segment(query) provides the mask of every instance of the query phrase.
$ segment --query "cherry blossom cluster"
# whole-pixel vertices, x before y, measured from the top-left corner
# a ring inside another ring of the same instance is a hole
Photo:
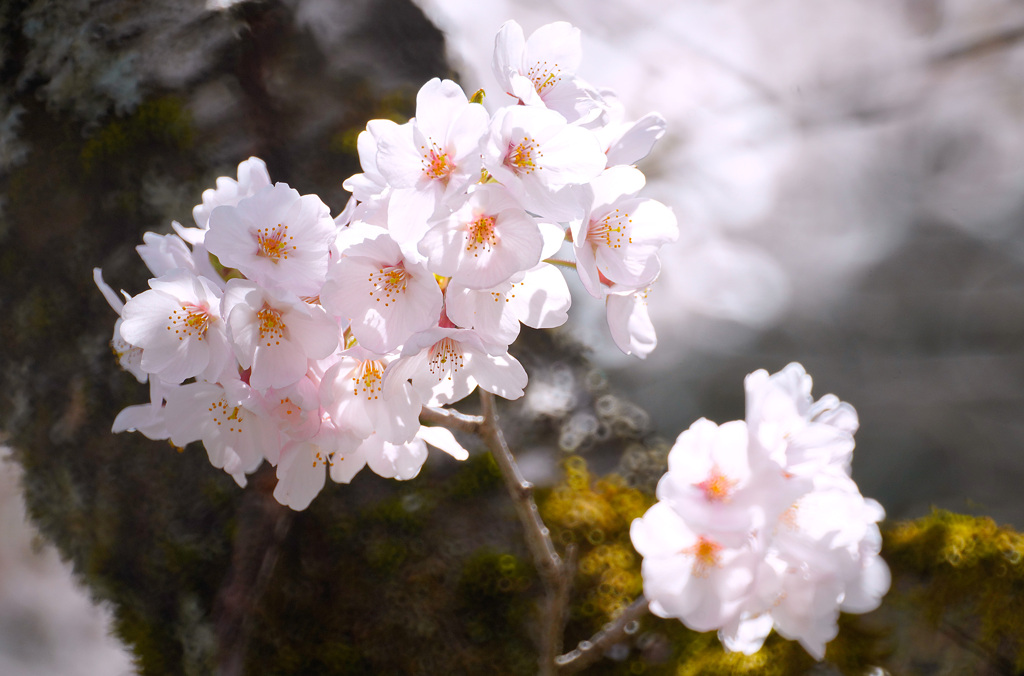
[[[836,636],[839,612],[864,613],[877,607],[890,584],[889,570],[879,555],[881,538],[877,524],[885,515],[879,503],[862,497],[849,471],[858,419],[853,407],[830,394],[815,401],[811,395],[811,377],[795,362],[773,376],[760,369],[745,378],[747,419],[718,425],[702,418],[681,434],[669,454],[669,468],[657,487],[658,502],[631,526],[631,538],[643,557],[642,572],[645,594],[655,615],[677,618],[696,631],[717,631],[725,648],[750,654],[758,651],[773,628],[782,636],[797,641],[816,659],[823,659],[826,643]]]
[[[549,24],[526,39],[519,25],[509,21],[496,36],[493,71],[510,98],[492,114],[452,81],[433,79],[419,89],[415,117],[404,124],[373,119],[357,139],[362,172],[343,182],[353,197],[337,218],[319,198],[271,181],[266,165],[255,157],[239,164],[237,178],[220,177],[193,210],[194,227],[174,223],[174,234],[147,233],[138,251],[153,275],[145,292],[120,298],[95,271],[96,282],[118,315],[112,342],[122,365],[150,387],[151,402],[123,410],[114,421],[114,431],[136,430],[180,447],[201,440],[213,465],[226,470],[240,483],[265,460],[277,468],[276,499],[303,510],[330,478],[346,484],[365,465],[380,476],[407,479],[419,473],[429,443],[460,459],[467,454],[446,428],[421,426],[420,411],[460,401],[477,387],[509,399],[521,397],[528,375],[508,350],[523,325],[552,328],[566,321],[571,295],[560,268],[574,267],[585,290],[605,302],[612,337],[626,353],[645,356],[657,342],[646,309],[646,291],[660,272],[658,249],[678,236],[675,217],[664,204],[639,197],[645,176],[633,166],[664,132],[664,122],[656,113],[629,123],[612,93],[595,89],[574,74],[581,58],[579,31],[566,23]]]

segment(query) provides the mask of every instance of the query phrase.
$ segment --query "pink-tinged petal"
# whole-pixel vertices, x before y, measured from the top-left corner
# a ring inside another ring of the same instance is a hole
[[[544,220],[538,220],[538,226],[541,232],[544,243],[541,255],[541,260],[545,260],[557,254],[566,240],[566,231],[564,227],[557,223]]]
[[[443,296],[433,275],[423,266],[404,260],[395,243],[387,235],[349,247],[348,256],[341,259],[331,271],[331,276],[321,293],[321,302],[332,314],[352,318],[351,329],[361,345],[382,354],[396,348],[417,332],[436,325],[442,308]]]
[[[667,503],[657,502],[640,518],[634,519],[630,528],[630,537],[634,547],[643,557],[660,558],[671,556],[693,546],[696,540],[696,536],[677,513]]]
[[[646,180],[644,174],[634,167],[621,165],[619,166],[611,166],[606,169],[590,183],[594,192],[594,207],[599,210],[610,205],[621,199],[634,196],[645,186]]]
[[[558,268],[549,264],[543,264],[524,273],[523,280],[512,285],[510,301],[516,316],[522,323],[534,328],[552,328],[563,325],[568,320],[568,310],[571,304],[571,295],[564,277]]]
[[[612,143],[606,152],[609,165],[629,165],[634,164],[648,155],[656,142],[662,138],[666,131],[666,121],[660,114],[652,112],[646,115],[632,125],[619,139]]]
[[[445,452],[457,460],[464,460],[468,458],[468,452],[457,440],[449,429],[442,427],[421,427],[415,436],[428,444]]]
[[[405,258],[420,263],[424,258],[417,250],[418,243],[430,228],[430,222],[438,208],[439,190],[422,190],[409,188],[393,190],[387,206],[388,231],[401,250]]]
[[[308,369],[308,360],[306,356],[289,344],[265,346],[256,350],[252,363],[252,372],[250,376],[250,383],[256,390],[264,390],[268,388],[281,388],[289,386],[299,381],[306,373]]]
[[[566,22],[559,21],[543,25],[531,34],[525,44],[523,61],[527,68],[535,66],[538,68],[537,76],[538,84],[550,81],[548,75],[554,74],[555,79],[562,74],[575,74],[582,60],[581,34],[579,29]],[[544,88],[538,87],[542,94]]]
[[[393,188],[414,188],[422,177],[423,169],[421,154],[415,143],[413,121],[406,124],[383,128],[377,138],[377,149],[376,164],[381,174]]]
[[[549,185],[558,186],[586,183],[597,177],[605,168],[607,160],[596,137],[590,130],[566,124],[560,131],[543,142],[543,165],[546,175],[545,180]]]
[[[601,281],[594,247],[590,246],[584,241],[581,245],[574,243],[574,248],[576,259],[576,270],[585,289],[595,298],[604,298],[607,294],[607,290]]]
[[[508,345],[514,342],[520,331],[520,321],[517,317],[513,305],[515,301],[510,295],[516,285],[506,283],[492,289],[476,290],[471,289],[452,281],[445,292],[445,311],[450,320],[461,328],[472,328],[492,342]]]
[[[148,438],[154,440],[168,439],[170,435],[166,427],[161,408],[150,404],[129,406],[119,412],[113,422],[111,431],[117,433],[126,431],[133,432],[138,431]]]
[[[872,611],[880,605],[882,597],[886,594],[890,587],[891,581],[891,574],[887,565],[881,557],[876,555],[871,555],[861,562],[861,569],[857,578],[847,585],[844,598],[840,607],[842,611],[850,613],[864,613]]]
[[[194,219],[201,229],[207,228],[211,212],[218,206],[227,205],[235,205],[242,199],[255,193],[271,184],[266,165],[260,158],[251,157],[238,165],[237,174],[237,181],[228,177],[219,177],[216,181],[216,189],[207,189],[202,194],[202,204],[196,206],[193,210]]]
[[[417,438],[406,444],[390,444],[373,435],[362,443],[360,450],[366,458],[367,464],[373,472],[385,478],[393,478],[399,480],[407,480],[415,477],[419,472],[427,456],[427,451],[425,443]]]
[[[768,611],[751,617],[738,618],[727,626],[718,632],[719,639],[727,650],[733,652],[742,652],[748,655],[752,655],[761,649],[765,640],[772,630],[773,622],[772,616]]]
[[[306,306],[311,314],[292,311],[284,314],[284,320],[289,329],[291,338],[301,346],[305,354],[309,359],[318,360],[327,357],[338,347],[340,331],[337,324],[326,313],[320,306]]]
[[[326,470],[324,461],[316,456],[318,449],[309,442],[299,442],[291,445],[283,451],[277,469],[278,482],[273,493],[275,500],[297,511],[305,510],[323,488],[325,484]]]
[[[162,235],[152,232],[146,232],[143,236],[144,244],[136,247],[138,253],[155,277],[159,277],[176,268],[184,268],[195,271],[195,265],[192,254],[182,239],[175,235]]]
[[[528,376],[522,366],[515,358],[508,354],[495,356],[480,354],[473,354],[472,363],[472,375],[480,388],[507,399],[516,399],[522,396],[528,380]]]
[[[470,104],[461,86],[451,80],[434,78],[424,84],[417,93],[416,102],[416,113],[414,124],[422,134],[439,142],[446,142],[452,123]]]
[[[95,283],[108,303],[115,312],[120,315],[124,305],[124,302],[103,279],[102,270],[98,267],[93,269],[93,279]]]
[[[340,452],[336,453],[331,463],[330,472],[331,479],[337,483],[348,484],[361,469],[366,466],[366,459],[363,453],[357,448],[344,452]]]
[[[625,354],[645,358],[657,345],[656,333],[648,312],[646,298],[647,290],[641,292],[621,294],[609,294],[606,299],[607,320],[612,337],[617,346]]]
[[[525,47],[525,37],[521,26],[513,20],[509,20],[502,25],[495,38],[495,45],[492,60],[492,69],[496,79],[506,92],[512,96],[511,77],[514,73],[518,73],[522,66],[522,60]]]

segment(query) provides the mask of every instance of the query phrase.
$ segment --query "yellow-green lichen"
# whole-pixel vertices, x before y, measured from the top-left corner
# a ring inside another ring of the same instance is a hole
[[[103,127],[84,144],[80,154],[83,170],[88,176],[100,170],[107,164],[120,162],[144,149],[156,146],[184,150],[192,146],[194,133],[191,118],[178,99],[167,97],[144,102],[128,117],[111,121]]]
[[[937,509],[930,515],[917,520],[898,524],[885,533],[884,553],[894,573],[894,584],[907,588],[907,599],[923,610],[928,620],[936,626],[954,626],[972,638],[983,651],[1010,659],[1018,672],[1024,670],[1024,570],[1024,536],[1007,526],[999,526],[990,518],[958,514]]]
[[[613,474],[600,478],[592,477],[585,460],[579,456],[572,456],[564,461],[565,479],[540,502],[541,513],[557,542],[567,546],[573,544],[576,548],[578,558],[576,587],[582,600],[573,610],[596,627],[615,616],[641,594],[640,559],[629,541],[629,525],[653,504],[653,497],[627,485],[620,475]]]

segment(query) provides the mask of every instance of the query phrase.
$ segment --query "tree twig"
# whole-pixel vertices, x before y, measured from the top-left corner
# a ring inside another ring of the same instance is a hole
[[[488,392],[480,391],[483,413],[483,422],[477,433],[489,448],[501,472],[508,490],[525,531],[528,548],[540,575],[545,591],[545,597],[542,605],[539,641],[540,645],[539,672],[542,676],[553,676],[558,673],[555,661],[561,650],[572,579],[572,571],[555,548],[548,529],[544,524],[533,496],[533,486],[523,477],[505,440],[497,419],[494,396]],[[572,550],[567,558],[572,558]]]
[[[641,595],[614,620],[594,635],[588,640],[581,641],[575,649],[556,658],[555,662],[558,674],[569,674],[577,672],[601,658],[605,651],[613,645],[624,639],[627,634],[631,633],[630,627],[649,612],[649,604],[646,598]]]
[[[420,417],[422,421],[473,434],[480,434],[480,430],[485,421],[482,416],[467,415],[453,409],[446,409],[425,407],[421,410]]]

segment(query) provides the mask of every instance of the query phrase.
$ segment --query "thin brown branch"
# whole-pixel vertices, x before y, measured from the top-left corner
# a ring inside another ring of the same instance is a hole
[[[605,651],[613,645],[621,641],[629,634],[635,631],[636,622],[649,612],[649,604],[646,598],[641,595],[614,620],[594,635],[588,640],[581,641],[575,649],[555,659],[558,674],[562,675],[576,673],[601,658]]]
[[[481,390],[481,399],[483,410],[483,423],[478,433],[490,450],[501,472],[525,532],[528,548],[540,575],[546,594],[541,608],[539,672],[542,676],[553,676],[558,672],[554,662],[561,650],[572,579],[571,566],[567,565],[555,548],[548,529],[544,524],[533,496],[533,486],[523,477],[505,440],[497,419],[494,396]]]

